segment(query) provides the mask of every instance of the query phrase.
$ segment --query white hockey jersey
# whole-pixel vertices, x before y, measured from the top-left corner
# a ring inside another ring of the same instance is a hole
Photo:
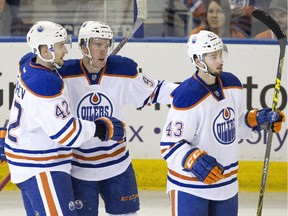
[[[185,81],[172,93],[173,101],[171,109],[169,111],[166,122],[164,126],[161,141],[161,152],[163,157],[166,161],[168,166],[167,191],[178,190],[198,196],[206,199],[217,200],[222,200],[230,198],[235,195],[238,191],[237,172],[238,174],[238,140],[241,138],[250,138],[252,130],[245,124],[245,100],[242,85],[238,79],[231,73],[224,72],[218,80],[218,89],[214,91],[199,77],[197,73]],[[182,162],[183,158],[189,150],[196,147],[205,151],[210,155],[216,158],[217,161],[224,166],[225,170],[224,172],[225,178],[216,183],[209,185],[202,183],[194,176],[192,172],[183,170]]]
[[[20,183],[41,172],[49,170],[54,171],[61,171],[69,173],[71,169],[72,153],[71,147],[76,147],[95,136],[95,123],[75,118],[72,114],[66,86],[58,74],[36,63],[30,62],[31,54],[28,54],[21,59],[10,116],[7,135],[5,141],[5,150],[11,175],[11,179],[13,183]]]
[[[171,93],[178,85],[164,81],[151,80],[137,71],[137,64],[131,59],[124,57],[113,55],[107,59],[105,67],[98,73],[89,73],[83,64],[82,60],[67,60],[59,72],[68,88],[71,100],[71,106],[75,115],[82,119],[92,121],[102,116],[115,117],[125,122],[123,115],[123,109],[125,105],[131,105],[137,108],[153,103],[169,104],[172,102]],[[131,162],[127,145],[126,138],[124,143],[119,144],[114,141],[102,142],[97,138],[86,142],[79,147],[73,150],[73,158],[71,175],[79,179],[97,181],[110,178],[123,173]]]

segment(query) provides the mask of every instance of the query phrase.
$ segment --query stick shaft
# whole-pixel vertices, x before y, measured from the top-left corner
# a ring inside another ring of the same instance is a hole
[[[131,31],[130,31],[126,37],[121,40],[121,41],[117,46],[112,52],[111,54],[114,55],[116,55],[128,41],[132,36],[139,28],[142,24],[143,24],[144,20],[140,18],[137,18],[137,19],[134,24]]]
[[[278,100],[281,85],[281,81],[283,66],[284,59],[286,46],[286,40],[287,38],[283,30],[275,20],[269,15],[265,12],[258,9],[257,9],[252,12],[252,15],[262,22],[263,23],[270,29],[271,29],[276,36],[278,40],[280,46],[280,50],[277,69],[276,78],[274,89],[272,106],[272,110],[275,111],[277,110]],[[261,216],[262,215],[262,211],[264,199],[264,194],[265,192],[269,166],[272,143],[273,134],[271,124],[269,125],[267,142],[262,173],[261,186],[258,201],[257,212],[257,216]]]
[[[136,21],[135,22],[132,27],[132,28],[125,38],[123,38],[117,46],[112,52],[111,54],[114,55],[118,53],[121,49],[128,41],[133,35],[140,27],[144,22],[144,21],[147,17],[147,0],[136,0],[137,8],[138,12]]]
[[[10,181],[11,177],[10,173],[8,173],[8,175],[4,178],[0,184],[0,191],[2,191],[2,189],[6,186],[9,181]]]

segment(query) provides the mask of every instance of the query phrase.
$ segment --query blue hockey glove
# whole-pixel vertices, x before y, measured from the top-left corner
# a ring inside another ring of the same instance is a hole
[[[224,178],[223,171],[224,173],[224,167],[220,164],[217,162],[215,158],[209,155],[204,151],[203,151],[198,148],[194,148],[190,150],[189,150],[182,160],[182,166],[185,168],[182,170],[192,172],[198,179],[206,184],[212,184]]]
[[[7,132],[7,129],[3,127],[1,127],[0,130],[0,165],[4,164],[8,161],[7,160],[4,150],[5,141],[5,137]]]
[[[99,138],[102,141],[114,140],[115,141],[122,142],[124,138],[125,130],[125,123],[113,117],[102,117],[95,120],[96,127],[96,131],[94,136]]]
[[[260,131],[263,129],[268,129],[269,124],[271,123],[272,132],[277,133],[281,130],[282,124],[285,120],[285,114],[279,110],[273,112],[271,108],[266,108],[260,110],[254,109],[247,112],[245,117],[245,121],[247,126],[253,129],[253,131]]]

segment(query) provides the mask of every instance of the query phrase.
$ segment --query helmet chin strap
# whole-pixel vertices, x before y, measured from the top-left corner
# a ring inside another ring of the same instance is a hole
[[[93,70],[100,71],[101,69],[102,68],[103,68],[106,62],[106,59],[103,64],[100,68],[95,68],[93,65],[93,58],[92,57],[88,57],[89,59],[90,66]]]
[[[90,67],[94,70],[98,71],[102,70],[100,69],[103,68],[106,63],[107,57],[106,58],[103,64],[100,68],[95,68],[93,65],[93,59],[91,55],[91,53],[89,47],[87,47],[88,53],[89,54],[87,54],[81,50],[84,56],[85,55],[87,58],[88,56],[89,62]]]
[[[48,62],[52,64],[56,69],[60,69],[62,67],[60,65],[55,62],[55,55],[53,51],[49,50],[50,54],[51,52],[52,58],[51,59],[47,59],[43,58],[41,54],[40,55],[40,51],[39,50],[39,55],[37,55],[39,58],[46,62]]]
[[[205,67],[200,67],[197,63],[197,67],[200,69],[207,75],[216,78],[214,77],[218,77],[212,74],[208,71],[208,68],[204,61],[200,60],[199,63],[200,63]]]
[[[59,65],[54,61],[52,62],[51,62],[53,66],[57,69],[60,69],[62,67]],[[58,71],[57,70],[57,72],[58,72]]]

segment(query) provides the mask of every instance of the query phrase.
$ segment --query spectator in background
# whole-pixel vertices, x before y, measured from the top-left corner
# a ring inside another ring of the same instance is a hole
[[[286,34],[286,36],[288,32],[287,27],[287,0],[273,0],[270,5],[268,13],[271,15],[282,28]],[[276,37],[273,32],[269,29],[268,29],[256,35],[255,38],[270,39],[276,39]]]
[[[258,33],[263,31],[263,24],[256,19],[252,17],[252,12],[254,9],[256,7],[262,10],[267,11],[269,7],[271,0],[226,0],[229,2],[231,10],[231,23],[239,28],[244,31],[246,35],[250,37],[254,37]],[[210,0],[181,0],[183,3],[189,10],[192,14],[193,18],[193,28],[198,27],[201,21],[205,19],[206,10],[208,3],[209,5]]]
[[[12,16],[12,23],[16,18],[17,20],[19,8],[20,4],[20,0],[6,0],[7,4],[9,4]]]
[[[18,14],[20,6],[20,0],[6,0],[9,5],[11,9],[12,16],[11,31],[11,36],[22,36],[27,35],[28,32],[31,27],[31,24],[25,24],[22,19],[22,18],[18,16]],[[27,1],[26,4],[29,4]]]
[[[200,0],[182,0],[183,4],[187,7],[192,14],[193,20],[193,28],[198,27],[201,23],[204,17],[205,17],[206,7],[204,1]]]
[[[192,30],[190,34],[195,34],[201,31],[202,30],[206,30],[211,31],[218,35],[222,38],[245,38],[249,36],[243,31],[231,23],[231,10],[229,2],[226,0],[210,0],[208,4],[207,5],[206,11],[206,15],[203,21],[203,24],[193,29]]]
[[[10,36],[11,34],[11,29],[12,17],[11,10],[9,4],[7,4],[6,0],[0,0],[0,36]]]

